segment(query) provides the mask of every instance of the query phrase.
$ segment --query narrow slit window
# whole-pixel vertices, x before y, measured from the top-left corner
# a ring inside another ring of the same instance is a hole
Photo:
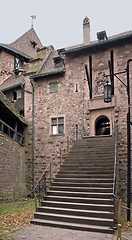
[[[78,83],[76,83],[76,88],[75,92],[78,92]]]

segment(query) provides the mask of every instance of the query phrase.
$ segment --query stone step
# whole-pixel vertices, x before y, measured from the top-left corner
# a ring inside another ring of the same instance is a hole
[[[103,144],[96,144],[96,148],[94,145],[93,147],[93,143],[79,143],[81,144],[76,144],[71,148],[71,152],[72,150],[76,150],[83,149],[84,151],[86,150],[91,151],[95,150],[97,152],[103,151],[104,152],[108,150],[109,151],[111,151],[112,148],[113,150],[115,146],[113,144],[109,144],[109,147],[107,143],[102,145]]]
[[[70,162],[67,162],[60,166],[60,170],[64,168],[68,168],[66,169],[73,168],[82,168],[80,169],[85,168],[85,169],[88,168],[95,168],[95,161],[94,163],[92,162],[86,162],[88,161],[84,162],[80,161],[81,162],[73,162],[73,163],[69,161]],[[96,167],[98,167],[109,168],[109,167],[113,168],[114,164],[113,166],[113,162],[109,161],[111,162],[101,161],[103,162],[98,162],[96,163]]]
[[[69,187],[65,186],[50,186],[50,190],[53,191],[51,190],[56,191],[65,191],[80,192],[87,192],[87,193],[91,192],[106,193],[104,192],[108,193],[112,193],[113,189],[114,188],[105,188],[97,187],[99,188],[95,187],[81,187],[83,186],[79,187],[75,187],[75,185],[73,190],[73,187],[67,186]]]
[[[43,201],[41,202],[41,206],[57,207],[64,208],[76,209],[89,210],[98,211],[98,210],[102,211],[113,212],[113,205],[97,204],[80,203],[74,202],[63,202],[55,201],[51,201],[47,200],[49,201]]]
[[[71,177],[73,178],[69,177],[65,177],[61,176],[60,177],[56,177],[54,181],[57,182],[65,182],[80,183],[92,183],[90,182],[94,183],[98,183],[96,182],[101,183],[105,183],[103,182],[108,183],[113,183],[113,176],[108,178],[109,177],[104,175],[102,176],[97,177],[93,176],[88,177],[90,178],[86,177],[88,178],[83,178],[83,177],[81,178],[77,177],[79,178]]]
[[[105,158],[109,156],[109,158],[114,158],[114,155],[112,151],[112,153],[108,151],[106,153],[102,152],[98,153],[100,152],[93,152],[95,151],[91,152],[84,151],[80,149],[81,150],[76,151],[78,150],[72,151],[74,150],[70,151],[69,156],[70,157],[76,156],[77,157],[82,156],[86,157],[84,156],[88,156],[89,158],[93,157],[97,157],[98,158],[103,157],[101,158],[105,157]]]
[[[37,219],[35,218],[31,220],[31,223],[40,225],[56,227],[60,228],[64,228],[78,230],[94,232],[98,232],[102,233],[113,234],[113,231],[111,227],[101,226],[90,225],[82,224],[72,223],[59,221],[55,221],[44,219]]]
[[[75,147],[78,146],[91,146],[96,149],[98,148],[96,148],[97,146],[101,147],[105,146],[108,147],[116,145],[115,144],[115,142],[110,140],[110,141],[101,140],[101,139],[97,141],[93,140],[95,141],[90,140],[92,139],[88,140],[89,141],[82,139],[84,140],[79,139],[81,140],[77,140],[74,145]]]
[[[82,192],[66,191],[58,191],[48,190],[47,193],[49,197],[49,195],[52,196],[61,196],[74,197],[89,198],[97,198],[106,199],[110,199],[112,196],[112,192],[110,193],[104,192],[106,193],[102,192],[104,193],[98,192]]]
[[[53,181],[55,182],[52,182],[51,186],[67,187],[69,188],[73,187],[71,188],[76,187],[74,188],[79,187],[80,189],[83,188],[89,188],[87,187],[96,188],[113,188],[113,184],[111,180],[111,183],[107,183],[103,181],[99,183],[100,182],[95,183],[97,182],[88,183],[90,182],[81,183],[73,182],[56,182],[56,180]]]
[[[97,160],[89,159],[88,158],[84,160],[83,158],[75,159],[77,158],[71,159],[72,158],[68,159],[66,160],[68,161],[64,161],[61,166],[71,165],[72,167],[72,165],[75,166],[75,165],[78,166],[97,166],[95,165],[100,166],[104,166],[102,165],[106,166],[111,165],[109,166],[113,165],[114,167],[114,160],[112,159],[113,160],[109,160],[107,161],[106,159],[102,160],[102,159]]]
[[[82,162],[83,163],[91,163],[95,162],[96,163],[100,163],[104,162],[105,164],[105,162],[109,163],[111,163],[109,162],[114,163],[114,157],[98,156],[95,157],[87,155],[87,154],[83,156],[78,154],[79,155],[72,154],[74,155],[69,155],[69,157],[63,162],[66,163],[64,162],[68,163],[71,162],[76,163],[78,164]]]
[[[89,148],[93,149],[94,148],[96,150],[101,148],[102,150],[103,148],[103,147],[107,149],[111,149],[112,146],[114,149],[115,143],[114,142],[110,143],[112,142],[107,143],[109,142],[103,142],[105,141],[101,142],[96,142],[94,143],[91,141],[92,142],[88,141],[84,141],[80,142],[82,141],[78,142],[78,141],[73,145],[72,149],[73,147],[73,149],[79,147],[86,148],[91,149]],[[96,147],[95,145],[96,143]]]
[[[80,146],[91,146],[96,149],[98,149],[96,147],[98,146],[102,148],[104,146],[105,148],[105,146],[109,148],[110,146],[114,146],[115,144],[115,142],[110,140],[110,141],[101,140],[100,138],[100,141],[97,141],[93,140],[95,141],[90,140],[86,141],[88,140],[81,139],[79,140],[77,140],[74,145],[73,147]]]
[[[51,213],[55,214],[59,214],[78,216],[93,217],[100,218],[113,219],[114,215],[113,212],[110,212],[102,211],[98,209],[98,211],[96,210],[85,210],[65,208],[56,207],[44,206],[40,206],[42,207],[38,207],[37,211],[40,212]]]
[[[67,202],[82,203],[92,204],[113,205],[113,201],[112,197],[110,200],[109,198],[107,199],[108,198],[102,199],[104,198],[90,197],[92,198],[88,197],[90,198],[85,197],[85,198],[83,197],[63,196],[47,195],[49,196],[46,196],[45,195],[44,200],[48,201],[52,201]]]
[[[96,141],[100,141],[98,142],[102,141],[106,141],[104,142],[108,141],[112,142],[113,141],[114,143],[114,137],[111,135],[98,135],[94,136],[85,136],[83,137],[83,141],[90,141],[88,142],[92,141],[95,142]],[[77,141],[81,141],[81,139],[80,139]]]
[[[59,178],[63,178],[61,177],[66,178],[88,178],[86,179],[91,178],[107,178],[105,177],[109,178],[113,178],[113,173],[108,173],[105,171],[103,172],[99,173],[101,172],[95,173],[97,172],[90,172],[92,173],[88,172],[90,173],[83,175],[85,174],[71,174],[73,173],[69,174],[71,173],[63,174],[61,172],[57,173],[56,177]]]
[[[102,226],[113,226],[113,219],[101,218],[97,218],[81,216],[68,215],[58,214],[49,213],[41,212],[37,212],[34,214],[34,218],[43,219],[51,220],[54,221],[58,221],[74,223],[85,224],[95,225]]]
[[[59,173],[58,173],[59,175],[63,174],[61,175],[70,174],[75,174],[79,175],[84,174],[84,175],[95,174],[102,174],[106,173],[106,170],[108,174],[113,174],[114,172],[113,173],[113,168],[108,169],[106,168],[100,168],[96,167],[98,168],[90,168],[84,169],[86,168],[71,169],[60,169]]]
[[[108,136],[104,137],[96,136],[98,137],[86,138],[77,141],[73,147],[71,148],[68,156],[63,163],[59,170],[48,191],[46,196],[44,197],[44,201],[41,202],[41,207],[38,207],[38,211],[35,213],[34,218],[31,222],[37,224],[67,228],[110,233],[113,233],[113,230],[109,227],[113,227],[113,219],[114,215],[113,213],[114,209],[113,204],[113,193],[114,153],[114,143],[113,138]]]
[[[75,151],[78,152],[91,153],[102,154],[106,155],[107,153],[108,152],[112,154],[114,153],[110,150],[114,148],[112,146],[108,147],[102,146],[104,147],[98,146],[97,146],[96,150],[95,147],[89,146],[74,146],[74,147],[70,149],[70,153],[75,152]]]

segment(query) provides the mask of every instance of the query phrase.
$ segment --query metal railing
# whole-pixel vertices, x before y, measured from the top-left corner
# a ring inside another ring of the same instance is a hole
[[[78,125],[77,123],[75,126],[76,136],[76,140],[80,139],[78,138],[83,138],[84,136],[88,136],[88,134],[83,124]]]
[[[51,184],[51,183],[59,169],[65,158],[69,152],[71,147],[72,147],[76,140],[77,140],[81,137],[88,135],[85,130],[84,126],[82,125],[77,125],[76,123],[75,128],[75,138],[67,137],[60,146],[48,164],[45,169],[34,188],[30,194],[28,194],[28,197],[34,197],[39,200],[39,206],[41,202],[41,201],[47,193],[47,190]]]
[[[71,138],[67,137],[63,142],[52,158],[44,171],[38,181],[31,193],[27,196],[29,197],[37,195],[37,199],[39,200],[39,206],[42,199],[43,199],[46,194],[47,196],[47,190],[51,184],[52,181],[59,169],[61,165],[64,160],[70,149],[70,145],[74,145],[72,144],[76,141]]]
[[[113,196],[116,197],[116,175],[117,161],[117,147],[118,141],[117,143],[118,131],[118,126],[115,126],[115,133],[114,131],[115,139],[115,157],[114,166],[114,170],[113,185]]]

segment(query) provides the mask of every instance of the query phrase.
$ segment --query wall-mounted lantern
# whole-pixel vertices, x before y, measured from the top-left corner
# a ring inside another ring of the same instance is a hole
[[[108,103],[111,102],[112,98],[111,93],[111,85],[108,80],[107,80],[104,86],[104,102]]]

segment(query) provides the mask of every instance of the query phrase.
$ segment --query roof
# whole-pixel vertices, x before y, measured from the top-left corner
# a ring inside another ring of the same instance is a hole
[[[52,45],[46,47],[44,47],[38,50],[37,51],[36,58],[32,59],[28,65],[28,67],[25,73],[23,74],[26,75],[32,75],[37,73],[41,71],[40,70],[45,63],[48,57],[52,51],[54,49]]]
[[[32,58],[34,58],[36,54],[36,50],[39,48],[42,48],[43,46],[41,42],[34,29],[32,28],[29,30],[16,40],[7,46],[9,46],[11,48],[17,49],[19,51],[24,53],[25,54],[26,54]],[[34,44],[36,45],[33,45]]]
[[[42,78],[54,75],[62,74],[61,75],[65,73],[65,67],[63,63],[63,60],[60,66],[56,68],[55,65],[54,61],[57,57],[59,59],[60,57],[57,50],[51,50],[47,56],[44,60],[38,72],[34,75],[29,78],[33,78],[35,80],[38,78]]]
[[[94,41],[87,45],[82,44],[66,48],[67,49],[61,49],[61,54],[65,55],[74,54],[79,54],[85,52],[91,52],[97,50],[101,50],[110,47],[117,45],[115,44],[125,43],[132,40],[132,31],[130,31],[121,34],[109,37],[108,40],[102,41]],[[40,69],[37,73],[30,77],[31,78],[32,78],[36,81],[37,79],[44,78],[54,75],[63,74],[65,73],[65,67],[63,63],[62,66],[58,68],[55,68],[54,59],[60,56],[59,54],[60,50],[54,50],[50,52],[50,53],[47,57],[47,58],[43,63],[40,68]]]
[[[5,91],[9,89],[11,89],[11,87],[14,88],[18,85],[18,86],[24,84],[25,82],[23,74],[22,74],[19,76],[15,76],[15,74],[12,74],[4,80],[0,86],[0,90]]]
[[[88,50],[86,51],[91,51],[97,49],[101,49],[106,47],[110,47],[120,43],[124,43],[124,42],[132,40],[132,31],[128,31],[130,32],[127,32],[117,35],[109,37],[108,40],[102,41],[94,41],[87,45],[80,44],[82,45],[71,47],[73,48],[67,48],[64,52],[63,50],[63,54],[68,54],[79,53],[80,51],[82,52]]]
[[[22,53],[24,52],[19,51],[16,49],[7,44],[4,44],[0,43],[0,48],[4,49],[8,52],[13,55],[17,55],[22,57],[23,59],[24,57],[25,62],[29,62],[30,58],[31,57],[27,54]]]
[[[15,108],[13,104],[10,103],[10,102],[2,92],[0,90],[0,102],[4,103],[3,104],[8,110],[9,111],[20,121],[24,124],[27,125],[28,125],[24,118],[23,118]]]

